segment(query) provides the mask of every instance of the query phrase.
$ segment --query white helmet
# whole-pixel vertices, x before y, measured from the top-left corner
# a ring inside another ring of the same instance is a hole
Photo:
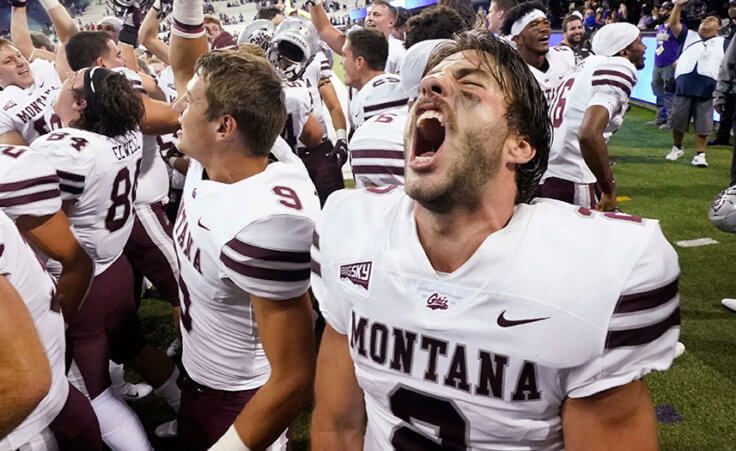
[[[268,50],[275,31],[275,27],[271,21],[266,19],[258,19],[247,25],[241,32],[238,38],[238,44],[249,43],[257,45],[267,52]]]
[[[320,41],[315,27],[311,22],[299,17],[290,17],[285,20],[276,28],[267,54],[270,62],[281,75],[288,81],[293,81],[300,78],[318,51],[321,51]]]

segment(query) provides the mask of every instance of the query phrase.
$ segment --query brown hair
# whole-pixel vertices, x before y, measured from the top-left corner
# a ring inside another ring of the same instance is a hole
[[[205,14],[203,22],[206,23],[213,23],[217,24],[220,28],[222,28],[220,20],[215,16],[210,14]]]
[[[99,111],[94,112],[92,107],[81,110],[79,119],[70,124],[73,127],[90,131],[110,137],[115,137],[139,129],[144,113],[143,102],[124,75],[112,72],[103,82],[96,85],[95,95]],[[73,94],[76,100],[85,98],[85,89],[76,89]]]
[[[12,47],[12,42],[8,39],[4,38],[0,38],[0,49],[7,46]]]
[[[374,28],[366,28],[356,27],[347,33],[347,38],[350,42],[350,47],[354,57],[363,57],[371,70],[378,71],[384,71],[388,54],[388,42],[382,32]]]
[[[574,14],[569,14],[563,19],[562,26],[562,31],[563,33],[567,32],[567,25],[572,22],[577,21],[581,21],[579,22],[583,23],[583,20],[578,16]]]
[[[213,121],[227,114],[235,119],[240,135],[251,152],[257,156],[268,156],[275,141],[283,129],[287,116],[280,78],[266,59],[249,53],[241,53],[230,50],[215,50],[198,57],[195,66],[195,71],[206,83],[205,96],[208,103],[206,115],[209,120]]]
[[[370,5],[382,5],[387,7],[389,11],[389,13],[395,20],[397,17],[398,13],[395,7],[391,5],[388,1],[384,0],[373,0]]]
[[[521,57],[509,44],[485,32],[479,31],[467,31],[457,35],[454,41],[441,44],[434,49],[430,56],[425,70],[425,74],[442,61],[453,54],[469,50],[476,50],[482,52],[484,56],[482,63],[501,88],[507,108],[505,116],[508,128],[527,141],[536,149],[535,155],[529,162],[516,166],[517,203],[530,201],[534,196],[538,182],[546,169],[552,134],[552,128],[547,112],[547,103],[540,87],[525,61]]]

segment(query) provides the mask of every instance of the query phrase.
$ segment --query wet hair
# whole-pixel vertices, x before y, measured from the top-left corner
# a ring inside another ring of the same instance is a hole
[[[375,71],[384,71],[388,54],[388,42],[383,34],[378,30],[374,28],[364,28],[360,27],[352,29],[348,34],[347,38],[350,42],[351,49],[354,57],[363,57],[369,68]]]
[[[431,39],[452,38],[454,34],[466,30],[466,25],[462,18],[456,11],[444,6],[437,6],[423,10],[424,11],[408,20],[406,31],[405,48],[409,48],[418,42]]]
[[[131,131],[138,130],[144,115],[144,107],[142,101],[125,76],[101,67],[88,69],[85,73],[86,84],[83,88],[74,90],[73,94],[76,100],[84,99],[87,103],[87,107],[80,112],[80,118],[69,125],[110,137],[115,137]],[[94,85],[94,94],[88,87],[88,77]],[[91,77],[90,72],[94,72]]]
[[[544,5],[535,1],[530,1],[519,4],[504,13],[504,21],[501,30],[502,35],[510,35],[512,27],[514,23],[528,13],[536,9],[546,13],[546,9]]]
[[[195,64],[195,72],[206,82],[205,95],[208,105],[205,113],[208,120],[214,121],[223,116],[228,115],[234,118],[240,135],[252,154],[263,157],[268,156],[274,143],[284,127],[287,117],[281,79],[266,59],[249,52],[241,52],[230,50],[213,50],[199,57]]]
[[[104,32],[98,31],[83,31],[75,34],[69,39],[66,45],[66,49],[67,59],[70,67],[73,71],[77,71],[83,68],[90,67],[95,64],[95,60],[108,50],[108,46],[107,42],[112,40],[109,35]]]
[[[507,110],[505,116],[508,128],[529,143],[537,152],[529,162],[516,166],[517,203],[525,203],[531,201],[536,191],[538,183],[546,169],[552,137],[552,128],[547,112],[547,104],[544,94],[525,61],[521,57],[508,43],[486,32],[476,31],[468,31],[457,35],[454,41],[441,44],[435,48],[430,56],[424,74],[453,54],[469,50],[476,50],[485,53],[482,64],[498,84],[503,92]]]

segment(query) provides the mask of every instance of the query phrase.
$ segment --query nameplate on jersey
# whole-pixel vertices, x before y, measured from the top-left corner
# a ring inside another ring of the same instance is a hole
[[[370,261],[364,261],[352,263],[344,264],[340,266],[339,279],[340,283],[345,286],[364,297],[367,297],[369,293],[371,276],[373,263]]]

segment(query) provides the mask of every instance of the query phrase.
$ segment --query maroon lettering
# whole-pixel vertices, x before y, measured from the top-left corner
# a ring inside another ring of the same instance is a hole
[[[397,328],[393,328],[394,346],[393,358],[390,363],[391,368],[398,371],[402,371],[407,374],[411,373],[412,360],[413,356],[414,346],[416,342],[417,334]]]
[[[493,397],[501,399],[503,395],[503,384],[505,371],[508,363],[508,357],[498,354],[493,355],[485,351],[479,351],[480,369],[479,380],[475,392],[476,394],[488,396],[492,393]]]
[[[537,386],[536,375],[536,367],[533,362],[525,361],[519,375],[515,390],[512,396],[512,401],[531,401],[540,399],[540,393]]]
[[[437,382],[438,376],[436,370],[436,368],[438,353],[444,356],[447,354],[447,349],[448,341],[437,339],[425,336],[422,336],[421,349],[428,351],[429,357],[426,369],[424,375],[424,379],[433,382]]]
[[[352,320],[351,329],[350,346],[354,349],[356,349],[356,342],[358,345],[357,350],[360,355],[366,356],[365,343],[365,332],[367,325],[367,320],[364,318],[360,318],[356,325],[356,317],[355,312],[352,312]]]
[[[462,390],[466,392],[470,392],[470,386],[468,382],[467,365],[465,347],[462,345],[457,345],[447,374],[444,380],[445,385]]]

